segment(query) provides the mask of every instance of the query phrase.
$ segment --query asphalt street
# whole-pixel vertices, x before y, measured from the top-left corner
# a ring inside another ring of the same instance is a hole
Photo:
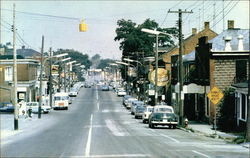
[[[103,158],[136,157],[153,157],[176,158],[249,158],[249,149],[243,147],[238,145],[226,143],[223,140],[210,138],[204,136],[200,136],[194,133],[190,133],[177,129],[160,128],[150,129],[147,124],[143,124],[141,119],[135,119],[122,105],[122,98],[116,96],[114,92],[110,91],[103,91],[97,86],[92,88],[82,88],[78,96],[73,101],[68,110],[63,110],[53,111],[46,117],[44,122],[35,128],[31,128],[29,132],[14,135],[8,143],[1,144],[1,157],[73,157],[98,157]]]

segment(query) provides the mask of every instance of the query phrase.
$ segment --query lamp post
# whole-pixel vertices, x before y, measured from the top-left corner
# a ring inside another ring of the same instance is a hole
[[[66,64],[65,62],[63,66],[64,68],[64,92],[66,92]],[[71,59],[70,57],[66,58],[65,58],[60,61],[62,62],[67,61]]]
[[[44,65],[46,61],[52,58],[58,58],[68,55],[67,53],[63,53],[65,54],[60,54],[55,56],[51,56],[47,58],[44,60],[43,59],[43,55],[41,59],[40,75],[40,82],[39,97],[39,102],[38,115],[39,120],[41,117],[41,112],[42,96],[42,88],[43,88],[42,84],[43,86],[42,81],[43,65]],[[51,90],[50,88],[50,99],[52,99],[52,95]],[[50,106],[52,106],[52,102],[50,100]],[[53,76],[49,76],[50,78]],[[43,54],[43,49],[42,52]]]
[[[70,90],[71,84],[71,78],[70,80],[71,76],[70,74],[72,73],[71,70],[72,72],[73,63],[77,62],[74,60],[75,61],[71,61],[65,64],[68,65],[69,65],[69,73],[70,71],[69,76],[69,80],[68,93]],[[73,77],[72,75],[72,79],[73,80]],[[72,81],[72,83],[74,82]]]

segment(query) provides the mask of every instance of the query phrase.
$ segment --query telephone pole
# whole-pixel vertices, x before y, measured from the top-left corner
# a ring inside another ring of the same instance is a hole
[[[49,69],[50,69],[49,72],[49,104],[52,109],[52,85],[53,87],[52,80],[52,71],[51,73],[52,69],[52,60],[50,59],[50,64]],[[50,57],[51,59],[52,55],[52,49],[51,46],[49,52],[50,50]]]
[[[18,111],[19,111],[17,103],[17,66],[16,49],[16,33],[15,16],[15,4],[13,4],[13,71],[14,77],[13,75],[14,80],[13,91],[13,96],[14,112],[14,130],[18,130]]]
[[[39,120],[41,117],[41,112],[42,98],[42,79],[43,65],[43,58],[44,44],[44,36],[42,36],[42,42],[41,55],[41,59],[40,74],[40,83],[39,96],[40,94],[39,101],[38,116]]]
[[[183,49],[183,43],[182,26],[182,14],[185,13],[193,13],[191,9],[191,11],[183,11],[180,9],[177,11],[170,11],[169,9],[168,13],[178,13],[179,17],[178,23],[179,29],[179,72],[178,70],[179,87],[178,101],[179,109],[179,125],[183,126],[184,125],[184,121],[183,117],[184,113],[184,102],[183,85],[183,63],[182,59]]]

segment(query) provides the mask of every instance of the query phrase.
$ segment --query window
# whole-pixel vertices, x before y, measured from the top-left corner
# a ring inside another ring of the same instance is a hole
[[[240,109],[240,119],[245,120],[246,122],[247,110],[247,98],[245,94],[241,94]]]
[[[247,77],[247,60],[237,60],[236,63],[236,82],[242,82],[246,81]]]
[[[13,81],[13,67],[9,66],[5,67],[5,81]]]

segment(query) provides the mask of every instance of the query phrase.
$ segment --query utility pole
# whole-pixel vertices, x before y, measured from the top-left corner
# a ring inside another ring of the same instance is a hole
[[[44,36],[42,36],[42,42],[41,55],[41,59],[40,74],[40,83],[39,96],[40,94],[39,101],[38,116],[39,120],[41,117],[41,111],[42,97],[42,79],[43,65],[43,58],[44,44]]]
[[[246,138],[249,143],[250,141],[250,55],[249,53],[248,64],[248,100],[247,115],[247,125],[246,130],[247,128],[246,133]]]
[[[179,24],[179,69],[178,73],[179,79],[179,92],[178,97],[179,113],[179,125],[183,126],[184,125],[184,121],[183,117],[184,113],[184,93],[182,97],[183,89],[183,63],[182,59],[183,51],[183,43],[182,26],[182,14],[185,13],[193,13],[191,9],[191,11],[183,11],[180,9],[177,11],[169,11],[169,13],[178,13],[179,15],[178,26]]]
[[[16,49],[16,34],[15,17],[15,2],[13,5],[13,69],[14,73],[13,71],[14,77],[13,75],[14,81],[13,92],[13,96],[14,112],[14,130],[18,130],[18,111],[19,111],[17,103],[17,66]]]
[[[156,46],[155,61],[155,100],[154,105],[156,106],[158,102],[158,34],[156,34]]]
[[[52,85],[53,87],[52,80],[52,60],[50,59],[50,64],[49,69],[50,69],[49,72],[49,104],[51,108],[52,106]],[[50,57],[51,59],[52,55],[52,49],[51,46],[49,52],[50,50]]]

